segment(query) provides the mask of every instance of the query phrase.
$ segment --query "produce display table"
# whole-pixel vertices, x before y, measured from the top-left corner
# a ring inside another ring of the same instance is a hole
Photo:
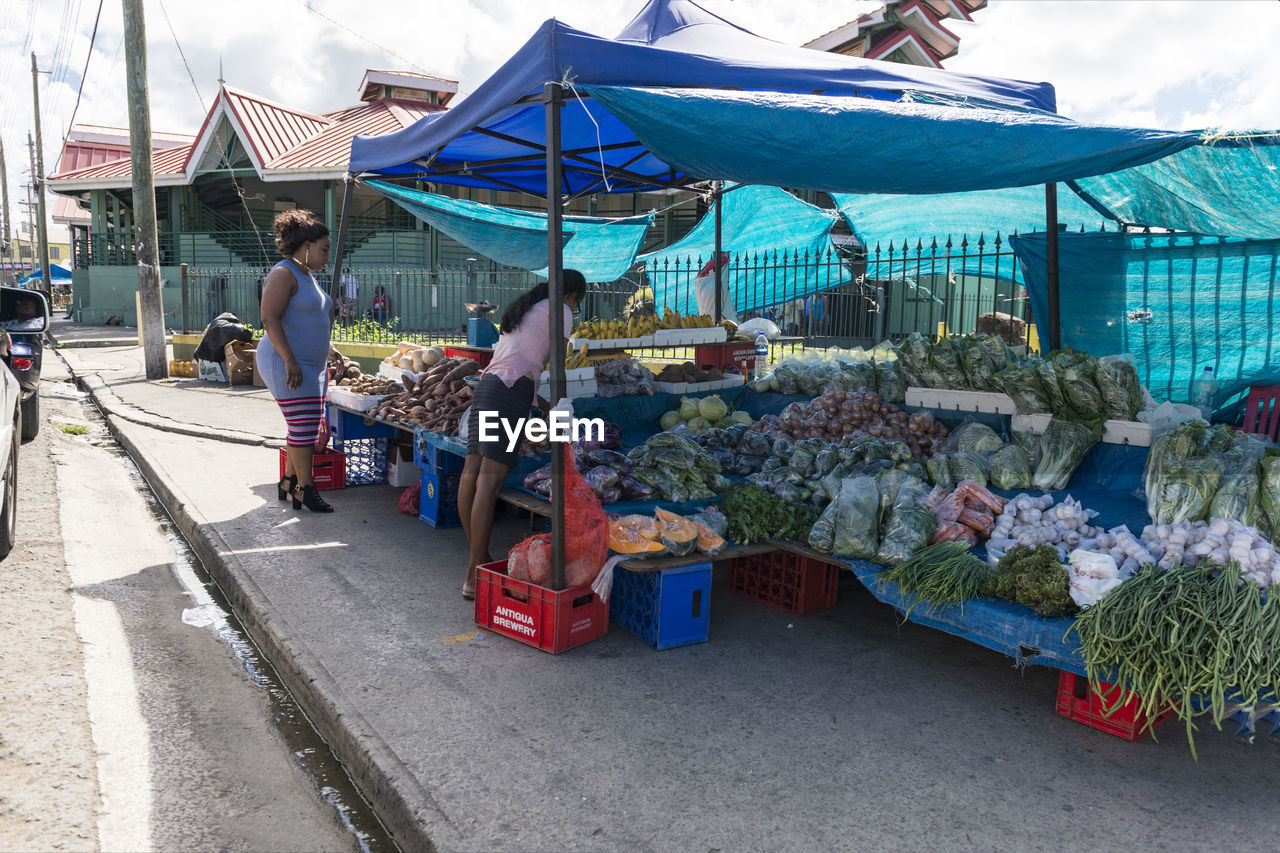
[[[650,557],[638,557],[622,561],[618,564],[631,571],[640,572],[651,572],[701,563],[733,559],[739,557],[768,553],[778,549],[774,544],[761,542],[745,545],[728,545],[715,555],[709,555],[699,551],[682,556]]]

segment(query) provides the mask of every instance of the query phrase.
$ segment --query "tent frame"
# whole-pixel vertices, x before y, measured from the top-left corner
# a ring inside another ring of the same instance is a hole
[[[432,165],[445,146],[439,147],[427,157],[412,161],[425,169],[435,168],[435,174],[483,177],[492,184],[525,194],[528,190],[495,177],[503,172],[522,171],[542,165],[546,174],[548,257],[548,302],[554,307],[550,314],[550,385],[548,398],[554,407],[565,397],[563,311],[554,310],[564,299],[562,219],[564,205],[606,184],[611,177],[620,179],[611,190],[639,192],[645,187],[692,190],[707,179],[686,176],[681,180],[672,169],[665,180],[629,172],[625,167],[651,153],[638,141],[599,147],[561,149],[561,111],[564,105],[564,86],[558,82],[546,82],[540,95],[530,95],[515,101],[516,105],[544,104],[546,145],[475,126],[470,131],[533,149],[527,154],[440,168]],[[1049,350],[1059,349],[1058,302],[1058,241],[1056,185],[1045,184],[1049,316],[1046,320]],[[552,485],[551,496],[552,573],[550,589],[564,589],[564,452],[551,452]],[[726,191],[721,180],[711,183],[714,208],[715,251],[713,261],[716,323],[722,322],[722,228],[720,199]],[[342,269],[352,187],[358,176],[346,174],[331,286],[335,306]],[[629,148],[640,149],[636,157],[617,167],[585,159],[582,154]],[[565,181],[565,172],[594,175],[600,173],[602,179],[573,194]]]

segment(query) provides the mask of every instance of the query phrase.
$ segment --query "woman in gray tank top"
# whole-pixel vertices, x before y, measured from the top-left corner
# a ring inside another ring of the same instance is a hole
[[[326,267],[330,246],[329,229],[309,211],[291,210],[275,216],[276,247],[285,258],[268,273],[263,289],[261,312],[266,337],[257,347],[256,366],[284,414],[288,431],[285,476],[278,484],[279,500],[291,498],[294,509],[304,506],[316,512],[333,512],[333,508],[319,494],[314,484],[313,469],[314,449],[325,410],[332,299],[318,284],[311,272]]]

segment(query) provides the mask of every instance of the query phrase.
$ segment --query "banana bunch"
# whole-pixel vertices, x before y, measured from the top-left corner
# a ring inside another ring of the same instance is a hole
[[[595,340],[638,338],[650,335],[660,326],[655,315],[649,314],[640,316],[634,316],[627,320],[608,320],[594,319],[580,323],[571,331],[571,337]]]
[[[568,345],[566,352],[565,369],[572,369],[589,366],[588,352],[589,344],[584,342],[579,350],[574,351],[572,345]]]
[[[685,329],[708,328],[716,325],[710,315],[701,314],[697,315],[683,315],[667,306],[664,310],[661,320],[656,327],[660,329]]]

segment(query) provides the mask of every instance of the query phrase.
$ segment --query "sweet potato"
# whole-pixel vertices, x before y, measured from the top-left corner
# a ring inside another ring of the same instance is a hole
[[[451,383],[456,380],[460,380],[467,376],[480,372],[480,368],[477,363],[468,359],[464,359],[462,364],[457,366],[447,374],[444,381]]]

